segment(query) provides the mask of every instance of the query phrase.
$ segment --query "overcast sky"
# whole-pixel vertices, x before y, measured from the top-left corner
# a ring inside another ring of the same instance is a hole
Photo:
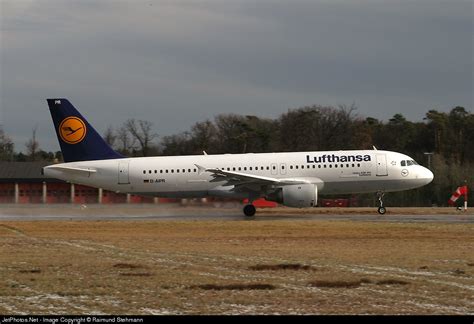
[[[110,1],[0,0],[1,37],[0,42],[0,122],[9,136],[14,140],[17,151],[23,151],[35,125],[41,148],[48,150],[59,150],[45,98],[66,96],[101,134],[110,125],[117,126],[131,118],[153,121],[158,135],[169,135],[188,130],[193,123],[209,119],[220,113],[253,114],[264,117],[275,117],[291,108],[316,104],[322,105],[357,104],[359,115],[386,120],[400,112],[412,121],[421,121],[428,109],[448,111],[457,104],[473,111],[473,4],[472,0],[228,0],[186,0]]]

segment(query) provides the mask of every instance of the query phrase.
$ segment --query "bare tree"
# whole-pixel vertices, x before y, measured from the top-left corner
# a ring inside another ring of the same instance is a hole
[[[130,155],[130,154],[135,148],[136,141],[133,137],[132,138],[124,124],[123,126],[118,129],[116,135],[117,133],[117,139],[119,143],[118,146],[118,151],[123,154],[126,155]]]
[[[125,128],[129,131],[133,138],[137,140],[140,146],[142,156],[148,156],[150,152],[152,143],[154,139],[159,136],[151,130],[153,125],[150,121],[140,120],[136,121],[135,119],[130,119],[124,123]]]
[[[357,119],[354,113],[357,108],[354,103],[350,107],[343,105],[339,105],[338,107],[313,105],[290,110],[286,113],[281,115],[279,119],[280,131],[280,141],[282,150],[287,151],[293,151],[347,149],[357,148],[359,144],[354,142],[354,124]]]
[[[117,137],[114,130],[112,126],[109,125],[105,132],[103,136],[104,138],[104,139],[109,146],[114,147]]]
[[[10,161],[13,159],[14,149],[14,145],[11,139],[5,133],[1,125],[0,126],[0,160],[5,161]]]
[[[247,146],[249,138],[249,132],[250,130],[248,126],[245,122],[245,117],[240,115],[232,114],[221,114],[215,117],[215,123],[217,131],[217,145],[220,152],[224,153],[245,153],[247,150]]]
[[[36,124],[32,131],[32,137],[25,143],[27,154],[29,158],[31,161],[35,161],[37,157],[37,154],[39,150],[39,142],[36,140],[37,126]]]
[[[162,150],[162,154],[167,156],[191,154],[192,153],[197,154],[193,149],[192,139],[189,132],[184,132],[179,134],[168,136],[164,136],[161,141]]]
[[[192,153],[196,154],[200,154],[204,151],[208,151],[212,152],[215,145],[216,138],[217,134],[217,129],[211,121],[207,120],[202,122],[195,123],[191,128],[190,140],[192,143]]]

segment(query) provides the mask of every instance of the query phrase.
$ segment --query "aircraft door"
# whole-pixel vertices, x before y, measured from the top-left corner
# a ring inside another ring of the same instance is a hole
[[[130,184],[129,175],[129,162],[131,161],[119,161],[118,170],[118,184]]]
[[[388,176],[387,164],[386,155],[384,154],[376,154],[376,164],[377,162],[376,171],[376,175],[379,176]]]

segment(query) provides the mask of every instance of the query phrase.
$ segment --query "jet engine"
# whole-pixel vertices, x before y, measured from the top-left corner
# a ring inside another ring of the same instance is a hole
[[[316,184],[311,184],[296,184],[286,185],[279,187],[274,191],[267,195],[265,198],[270,201],[274,201],[279,203],[285,206],[301,208],[306,207],[315,207],[317,204],[318,189]]]

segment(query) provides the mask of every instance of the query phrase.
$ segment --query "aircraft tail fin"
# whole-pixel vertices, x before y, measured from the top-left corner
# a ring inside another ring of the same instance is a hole
[[[69,162],[91,160],[98,160],[120,158],[125,157],[112,149],[88,122],[67,99],[61,98],[54,99],[47,99],[48,104],[55,128],[56,132],[63,156],[65,162]]]

